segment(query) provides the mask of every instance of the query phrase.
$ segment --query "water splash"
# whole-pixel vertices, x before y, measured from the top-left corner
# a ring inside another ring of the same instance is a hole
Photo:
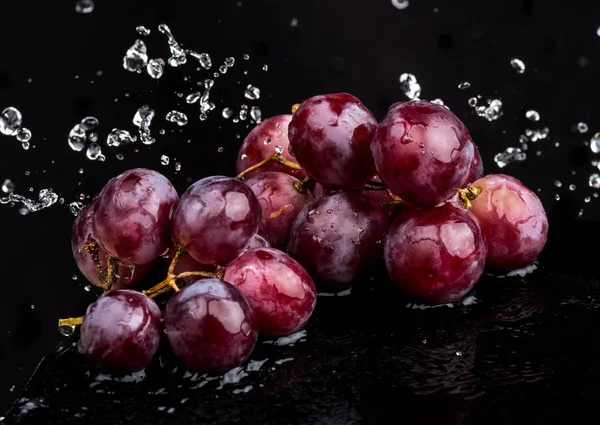
[[[518,74],[522,74],[525,72],[526,68],[525,63],[521,60],[518,58],[513,58],[509,61],[511,66]]]
[[[83,209],[84,205],[83,203],[78,201],[73,201],[75,202],[71,202],[68,206],[70,211],[73,215],[77,216],[82,209]]]
[[[409,0],[391,0],[391,3],[396,9],[403,10],[409,7]]]
[[[494,160],[498,166],[498,167],[503,168],[511,163],[519,161],[523,161],[527,158],[527,154],[519,148],[511,147],[504,149],[506,150],[495,155]]]
[[[77,13],[84,14],[88,14],[94,11],[94,9],[95,5],[93,0],[78,0],[75,5],[75,9]]]
[[[491,122],[496,120],[500,118],[503,114],[503,105],[500,99],[487,99],[487,105],[473,106],[477,115],[486,119]]]
[[[187,58],[185,50],[183,49],[175,39],[172,34],[169,27],[165,24],[159,24],[158,28],[160,32],[166,35],[171,55],[171,56],[168,60],[169,65],[173,67],[178,67],[185,64],[187,62]]]
[[[244,95],[247,99],[254,100],[258,100],[260,97],[260,89],[250,84],[249,84],[246,89]]]
[[[137,26],[136,29],[137,33],[143,36],[147,36],[150,35],[151,31],[150,29],[144,26]]]
[[[43,189],[39,192],[37,200],[29,199],[23,196],[14,193],[10,193],[7,197],[0,198],[0,204],[7,204],[11,202],[20,203],[24,205],[31,212],[36,212],[51,206],[56,203],[58,199],[58,195],[51,190],[53,189]]]
[[[207,70],[211,68],[212,66],[212,60],[209,54],[207,53],[199,53],[192,51],[188,50],[188,54],[196,59],[199,63],[203,69]]]
[[[188,119],[186,115],[182,112],[176,111],[177,110],[173,110],[169,112],[168,112],[165,119],[170,122],[176,123],[176,124],[180,126],[184,126],[188,123]]]
[[[165,67],[165,61],[160,58],[155,59],[151,59],[146,66],[146,70],[149,76],[154,79],[160,79],[164,73]]]
[[[131,72],[141,72],[142,69],[147,66],[148,60],[147,48],[145,44],[141,39],[137,39],[131,47],[127,50],[126,54],[123,59],[123,68]]]
[[[132,143],[136,141],[137,137],[132,135],[126,130],[118,129],[114,127],[107,137],[107,141],[106,142],[107,146],[112,147],[117,147],[127,145]]]
[[[137,110],[135,115],[133,119],[133,124],[139,128],[140,138],[143,144],[149,145],[155,143],[155,139],[151,137],[150,126],[155,114],[154,110],[149,107],[148,105],[144,105]]]
[[[202,94],[201,92],[196,91],[191,93],[186,97],[186,103],[191,104],[196,103],[200,98]]]
[[[525,115],[528,120],[536,122],[540,120],[540,115],[537,111],[533,110],[528,110]]]
[[[401,89],[403,93],[408,99],[413,100],[419,99],[421,92],[421,87],[418,82],[416,78],[413,74],[408,73],[404,73],[399,76],[399,81],[401,85]]]
[[[205,114],[214,108],[214,104],[210,102],[210,91],[214,84],[214,80],[210,79],[206,79],[203,84],[204,86],[204,91],[200,97],[199,102],[200,110],[201,114]]]

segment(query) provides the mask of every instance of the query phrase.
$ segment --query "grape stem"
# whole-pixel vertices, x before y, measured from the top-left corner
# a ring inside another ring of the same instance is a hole
[[[300,165],[284,158],[281,153],[275,152],[266,158],[243,171],[235,177],[239,179],[242,179],[249,173],[271,162],[276,162],[289,168],[297,170],[301,170]]]
[[[293,187],[300,193],[305,193],[307,190],[308,185],[311,183],[312,179],[308,176],[301,181],[294,181],[293,183]]]
[[[387,190],[387,188],[381,183],[373,181],[370,181],[366,183],[364,187],[364,190]]]
[[[60,319],[58,321],[58,326],[61,327],[72,327],[83,324],[83,316],[79,316],[81,317],[68,318]]]
[[[381,201],[380,206],[384,208],[386,207],[393,206],[402,205],[404,201],[400,200],[390,200],[392,201],[388,201],[382,202]]]
[[[483,189],[481,186],[476,186],[469,184],[464,188],[457,189],[457,192],[460,198],[467,209],[472,207],[471,201],[475,200],[481,193]]]

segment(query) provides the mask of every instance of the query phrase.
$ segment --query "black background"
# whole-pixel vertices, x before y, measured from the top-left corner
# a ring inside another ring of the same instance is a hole
[[[550,241],[541,261],[546,267],[575,276],[597,277],[597,253],[600,199],[583,200],[594,192],[587,184],[594,156],[584,144],[597,130],[600,37],[596,35],[600,5],[585,1],[536,1],[414,0],[405,11],[396,9],[389,1],[344,0],[270,1],[257,0],[171,1],[97,0],[95,10],[86,16],[75,12],[75,0],[65,1],[4,2],[0,16],[0,107],[15,106],[23,113],[23,124],[32,130],[35,148],[25,152],[15,139],[0,135],[0,180],[12,178],[19,194],[34,197],[40,189],[51,187],[65,199],[65,203],[24,217],[8,205],[0,206],[2,279],[0,314],[0,411],[15,399],[39,360],[62,338],[55,325],[58,317],[80,315],[98,293],[85,291],[83,278],[71,279],[78,273],[70,252],[70,234],[73,217],[66,206],[80,194],[94,195],[109,178],[126,169],[141,166],[157,169],[172,179],[181,194],[190,181],[212,174],[232,174],[238,146],[248,131],[248,122],[235,124],[219,116],[223,106],[238,110],[242,103],[261,106],[264,117],[289,111],[291,105],[317,93],[344,91],[357,95],[380,119],[391,103],[404,99],[397,77],[405,71],[417,75],[424,99],[441,98],[466,123],[481,151],[487,173],[501,172],[493,160],[494,154],[516,143],[526,128],[550,127],[550,137],[532,146],[528,160],[510,165],[501,171],[516,176],[540,194],[551,220]],[[151,57],[168,58],[166,38],[156,30],[159,23],[167,23],[183,47],[212,54],[213,70],[198,72],[195,65],[168,69],[160,81],[122,69],[122,56],[138,36],[134,27],[145,24],[153,33],[145,39]],[[137,108],[146,103],[158,111],[151,128],[158,141],[151,147],[136,144],[122,149],[107,148],[103,143],[113,126],[134,131],[131,120]],[[97,117],[106,163],[93,162],[67,147],[69,129],[87,115]],[[236,57],[236,65],[217,80],[211,96],[217,107],[206,122],[199,122],[197,105],[187,105],[176,93],[188,94],[229,56]],[[474,115],[466,100],[475,95],[503,99],[505,116],[492,123]],[[171,108],[187,112],[191,122],[181,130],[163,118]],[[249,82],[262,89],[260,101],[245,100],[242,93]],[[519,76],[508,63],[513,56],[524,60],[528,70]],[[528,122],[524,116],[526,109],[535,109],[542,115],[539,123]],[[577,134],[572,126],[581,121],[590,125],[589,133]],[[172,157],[169,166],[159,164],[163,153]],[[467,91],[456,88],[462,80],[472,83]],[[182,163],[181,172],[175,173],[174,158]],[[122,162],[114,158],[117,151],[125,154]],[[289,25],[294,17],[299,21],[296,27]],[[241,59],[248,52],[250,60]]]

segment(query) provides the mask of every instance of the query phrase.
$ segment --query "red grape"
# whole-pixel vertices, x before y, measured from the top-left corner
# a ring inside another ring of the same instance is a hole
[[[104,370],[111,372],[125,374],[140,370],[147,366],[158,349],[161,337],[161,313],[159,308],[153,300],[137,291],[129,290],[111,290],[103,294],[92,304],[88,308],[80,330],[79,351],[87,356],[92,363]]]
[[[287,174],[276,172],[263,172],[247,180],[246,183],[256,195],[262,208],[262,218],[259,233],[267,238],[273,247],[286,249],[289,238],[290,229],[297,215],[313,197],[309,191],[299,192],[294,186],[299,180]]]
[[[476,180],[480,178],[484,175],[484,171],[483,162],[478,149],[475,145],[473,160],[469,169],[469,170],[460,185],[460,187],[463,187],[470,183],[472,183]]]
[[[371,146],[373,156],[378,174],[386,186],[393,192],[409,203],[419,206],[433,206],[450,198],[463,180],[472,164],[474,153],[474,145],[466,127],[455,115],[443,106],[424,101],[411,101],[393,105],[379,125]]]
[[[183,254],[178,260],[174,269],[174,273],[177,274],[188,272],[200,271],[214,273],[217,268],[215,265],[205,264],[200,263],[195,260],[188,254]],[[187,284],[191,284],[202,278],[198,276],[189,276],[182,279]]]
[[[249,244],[246,246],[245,250],[247,250],[255,248],[265,247],[269,247],[271,246],[269,241],[262,236],[258,234],[256,234],[251,240]]]
[[[282,148],[282,156],[289,161],[296,162],[295,158],[289,153],[289,149],[288,128],[292,115],[287,114],[272,117],[265,120],[251,131],[245,139],[239,151],[236,163],[236,173],[238,174],[273,154],[277,145]],[[246,177],[250,177],[266,171],[276,171],[285,173],[296,177],[302,179],[307,176],[304,170],[296,170],[274,162],[272,162],[247,174]]]
[[[246,298],[232,285],[217,279],[202,279],[180,290],[168,301],[164,314],[164,319],[167,336],[174,353],[189,370],[196,372],[225,372],[243,363],[250,355],[255,345],[258,336],[256,317]]]
[[[167,250],[171,245],[170,225],[169,221],[172,210],[178,199],[176,190],[166,177],[159,173],[151,170],[138,168],[126,171],[108,182],[96,199],[92,223],[93,233],[98,243],[111,255],[127,265],[137,265],[150,263]]]
[[[335,93],[313,97],[304,101],[295,112],[289,126],[290,151],[309,176],[327,188],[344,189],[360,188],[376,173],[370,150],[370,145],[377,126],[377,122],[371,112],[355,97],[345,93]]]
[[[316,302],[316,291],[315,286],[308,272],[296,261],[288,255],[274,248],[257,248],[245,252],[229,264],[225,270],[224,280],[238,288],[246,297],[257,316],[259,332],[265,335],[287,335],[296,331],[305,325],[314,310]]]
[[[546,242],[548,233],[548,223],[546,214],[543,206],[536,194],[515,178],[501,174],[491,174],[477,180],[472,184],[483,189],[481,193],[472,203],[471,213],[478,219],[488,244],[488,254],[486,262],[486,266],[492,269],[503,270],[512,270],[521,268],[533,262],[542,250]]]
[[[483,273],[487,251],[485,240],[477,220],[464,207],[448,202],[438,207],[425,209],[405,208],[393,223],[386,238],[384,257],[391,280],[407,293],[431,304],[439,304],[457,301],[472,289]]]
[[[305,267],[311,276],[319,286],[338,291],[344,290],[350,287],[358,275],[371,265],[376,258],[381,256],[383,238],[389,223],[389,215],[379,205],[374,203],[360,192],[336,192],[324,195],[311,201],[299,214],[292,227],[288,249],[289,254]]]
[[[219,176],[213,176],[202,179],[190,186],[182,196],[172,216],[172,228],[174,240],[182,247],[197,261],[204,264],[225,264],[237,257],[249,243],[257,232],[261,217],[261,208],[258,200],[250,188],[242,182],[234,178]]]
[[[94,206],[94,201],[84,207],[79,213],[74,222],[71,243],[72,250],[75,261],[82,274],[95,286],[102,287],[102,283],[96,266],[91,255],[82,248],[88,241],[88,237],[93,237],[92,232],[92,221]],[[116,260],[117,265],[115,275],[112,284],[112,288],[130,287],[139,282],[144,276],[150,267],[150,264],[133,266],[126,265]],[[98,246],[98,259],[100,263],[102,272],[106,274],[107,266],[107,252],[102,248]]]

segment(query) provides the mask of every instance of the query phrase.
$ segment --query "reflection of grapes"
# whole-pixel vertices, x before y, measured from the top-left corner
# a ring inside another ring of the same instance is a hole
[[[91,362],[107,371],[121,373],[128,373],[140,370],[147,366],[158,349],[161,333],[161,313],[155,302],[148,297],[138,292],[131,290],[112,290],[103,294],[95,303],[91,304],[88,308],[81,327],[79,346],[79,351],[87,356]]]

